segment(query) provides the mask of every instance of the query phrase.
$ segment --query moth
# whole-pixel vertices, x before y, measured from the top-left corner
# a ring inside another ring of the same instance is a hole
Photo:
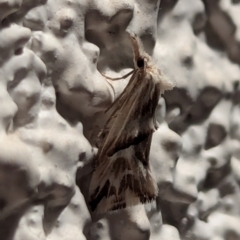
[[[149,202],[155,199],[158,194],[158,188],[150,169],[149,159],[149,155],[152,137],[153,132],[158,128],[158,124],[155,114],[159,99],[162,93],[167,90],[171,90],[175,85],[165,78],[152,59],[144,50],[143,45],[139,38],[134,33],[129,34],[133,52],[134,70],[120,78],[107,78],[113,80],[118,80],[132,75],[125,89],[106,111],[109,117],[99,135],[99,149],[94,164],[94,168],[89,189],[89,205],[92,211],[99,213],[103,213]]]

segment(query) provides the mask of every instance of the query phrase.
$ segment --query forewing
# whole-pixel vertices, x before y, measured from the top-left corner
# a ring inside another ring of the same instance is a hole
[[[153,177],[152,176],[149,167],[148,159],[150,146],[152,137],[151,133],[146,139],[139,144],[131,146],[129,148],[119,151],[111,157],[104,156],[106,157],[100,161],[98,166],[93,173],[90,185],[90,204],[91,210],[99,213],[103,213],[108,211],[115,210],[143,203],[149,202],[155,199],[158,193],[158,189]]]
[[[156,124],[154,121],[154,117],[160,94],[160,85],[152,80],[152,75],[147,72],[139,70],[136,70],[127,86],[121,96],[116,101],[108,111],[111,113],[110,117],[103,129],[99,137],[100,142],[99,147],[99,157],[106,155],[111,156],[118,151],[133,145],[135,145],[147,138],[149,134],[155,130]]]

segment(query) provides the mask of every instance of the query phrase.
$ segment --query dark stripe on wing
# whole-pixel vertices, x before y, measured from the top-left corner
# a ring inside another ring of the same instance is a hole
[[[103,198],[108,196],[108,194],[110,186],[110,182],[111,181],[107,180],[104,185],[100,191],[99,193],[99,186],[91,197],[92,199],[89,204],[92,211],[94,211],[97,207],[100,202]]]

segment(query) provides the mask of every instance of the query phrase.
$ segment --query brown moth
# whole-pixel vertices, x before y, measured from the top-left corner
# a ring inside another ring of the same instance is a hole
[[[157,67],[151,57],[144,51],[143,46],[139,38],[135,34],[130,34],[130,38],[134,56],[134,65],[135,69],[128,74],[121,78],[116,78],[111,80],[116,80],[124,78],[132,74],[128,84],[124,90],[120,95],[106,111],[110,116],[99,136],[99,149],[94,164],[94,169],[89,189],[90,199],[89,203],[91,210],[100,213],[119,209],[139,204],[149,202],[155,199],[158,194],[158,187],[151,173],[149,163],[149,155],[152,137],[153,132],[159,127],[155,117],[155,112],[161,95],[164,91],[173,89],[173,83],[165,79],[161,72]]]

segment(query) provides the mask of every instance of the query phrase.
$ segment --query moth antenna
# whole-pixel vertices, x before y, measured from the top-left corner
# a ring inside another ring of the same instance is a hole
[[[101,73],[105,78],[113,81],[120,80],[124,79],[131,75],[134,71],[133,69],[132,71],[131,71],[123,76],[122,77],[114,78],[109,77],[102,73]]]

